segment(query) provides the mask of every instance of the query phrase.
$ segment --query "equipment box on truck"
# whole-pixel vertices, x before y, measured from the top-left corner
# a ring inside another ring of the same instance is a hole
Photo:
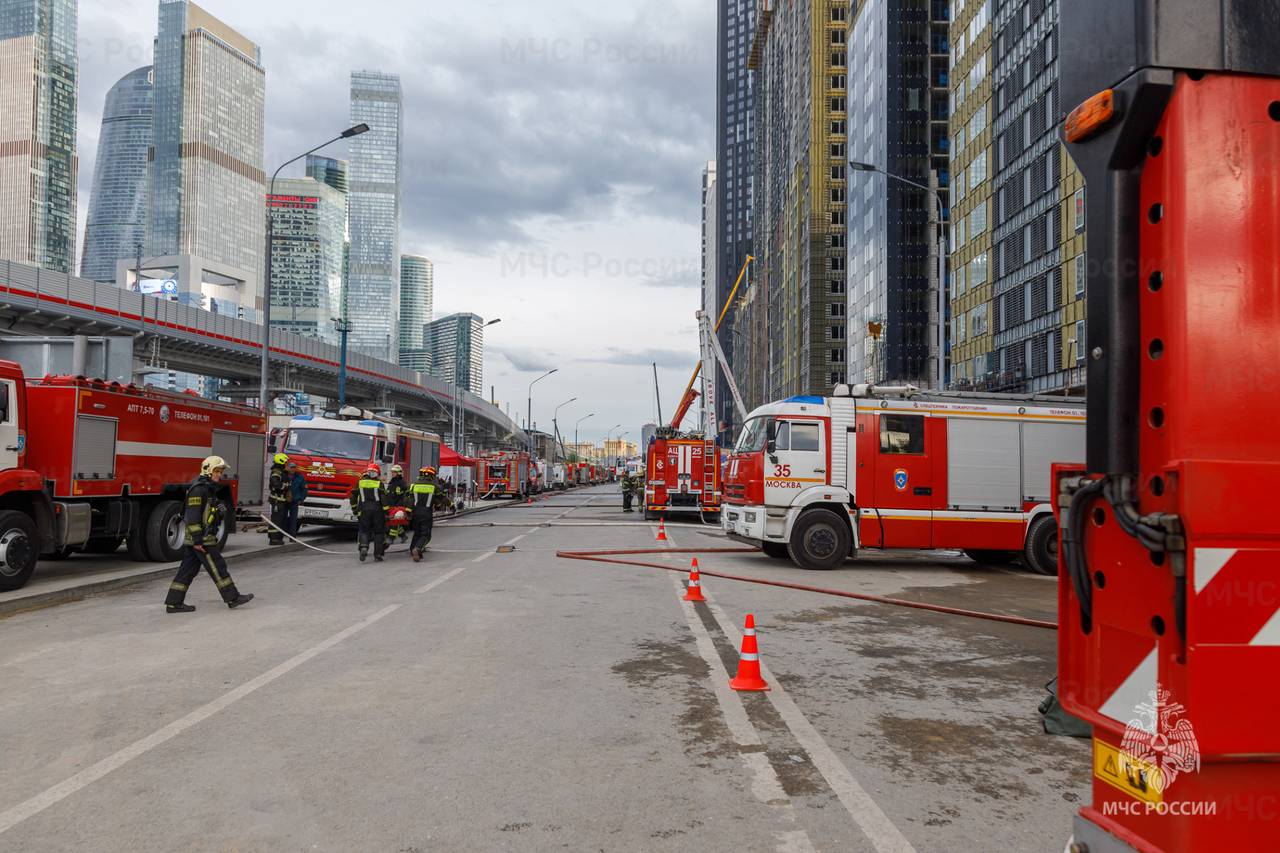
[[[111,553],[127,542],[129,556],[138,561],[176,562],[184,540],[183,499],[205,456],[220,455],[229,463],[234,478],[221,483],[219,494],[225,506],[223,539],[234,526],[234,509],[243,501],[260,503],[267,424],[258,410],[184,394],[78,377],[25,378],[19,365],[0,361],[0,549],[0,590],[20,588],[30,576],[39,557],[59,560],[77,551]]]
[[[1081,461],[1084,455],[1085,413],[1083,401],[1056,397],[920,391],[912,387],[837,386],[835,397],[795,397],[757,409],[749,417],[728,464],[722,527],[731,537],[757,544],[771,557],[790,557],[805,568],[834,568],[861,549],[959,549],[980,560],[1022,560],[1037,573],[1057,573],[1057,528],[1051,505],[1051,464]]]

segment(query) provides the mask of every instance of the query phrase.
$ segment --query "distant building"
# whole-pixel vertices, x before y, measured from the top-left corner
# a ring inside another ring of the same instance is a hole
[[[81,263],[81,277],[101,282],[114,282],[116,275],[116,263],[120,258],[135,257],[146,244],[146,223],[149,192],[149,152],[152,141],[153,113],[153,70],[149,66],[130,71],[107,92],[98,143]]]
[[[457,313],[435,320],[427,324],[424,330],[424,346],[431,354],[433,375],[449,384],[458,385],[473,393],[483,396],[483,319],[477,315],[468,313]]]
[[[78,75],[76,0],[5,0],[0,3],[0,260],[13,260],[68,274],[74,272],[78,158],[76,154]]]
[[[160,0],[158,33],[155,43],[153,151],[147,255],[190,255],[241,270],[246,274],[245,291],[239,297],[241,305],[261,310],[265,219],[264,131],[265,71],[257,45],[189,0]]]
[[[349,177],[350,165],[347,161],[316,155],[308,155],[305,162],[306,175],[341,192],[344,196],[348,194],[350,182]]]
[[[434,275],[432,261],[422,256],[406,254],[400,257],[400,309],[398,343],[398,352],[401,356],[400,364],[406,367],[405,358],[412,359],[423,350],[424,328],[433,318],[433,291]]]
[[[268,214],[272,220],[272,289],[271,326],[301,335],[337,342],[334,321],[341,313],[343,255],[346,218],[346,198],[341,192],[312,178],[277,179],[276,194],[267,197]]]
[[[351,139],[350,248],[347,297],[351,347],[393,363],[398,355],[400,296],[400,269],[401,177],[403,141],[402,93],[399,75],[357,70],[351,74],[351,124],[367,123],[371,130]]]

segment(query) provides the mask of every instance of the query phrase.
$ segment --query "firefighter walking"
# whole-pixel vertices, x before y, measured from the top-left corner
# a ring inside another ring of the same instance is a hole
[[[386,546],[386,523],[387,513],[386,490],[381,480],[380,468],[371,464],[350,494],[350,505],[359,522],[358,546],[360,562],[366,561],[371,543],[373,548],[375,561],[383,562]]]
[[[200,476],[187,492],[184,515],[185,530],[181,564],[166,597],[166,612],[171,613],[195,612],[196,608],[185,603],[185,597],[191,583],[203,568],[208,572],[225,603],[233,609],[246,604],[254,598],[253,594],[244,595],[239,592],[228,571],[226,562],[221,553],[220,534],[226,506],[217,498],[218,485],[229,467],[221,457],[210,456],[202,463]]]
[[[638,472],[627,472],[622,479],[623,507],[623,512],[633,512],[632,503],[636,496],[640,495],[643,501],[644,484],[642,475]]]
[[[274,456],[269,479],[268,496],[270,505],[272,526],[268,531],[268,545],[284,545],[284,531],[289,529],[289,509],[293,500],[292,477],[287,468],[290,459],[283,453],[279,453]]]
[[[413,534],[410,547],[412,559],[416,562],[421,561],[425,547],[431,542],[432,534],[435,498],[437,493],[436,478],[436,469],[427,465],[420,470],[418,480],[409,488],[412,501],[412,514],[411,523]]]
[[[399,508],[406,508],[410,506],[410,487],[404,475],[403,466],[396,464],[390,468],[391,478],[386,487],[386,505],[390,521],[390,514]],[[387,539],[389,546],[394,545],[404,540],[407,536],[407,527],[403,524],[397,523],[388,525]]]

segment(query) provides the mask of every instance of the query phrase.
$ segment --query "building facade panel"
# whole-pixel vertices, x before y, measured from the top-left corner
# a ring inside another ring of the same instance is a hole
[[[132,71],[113,86],[106,96],[96,158],[81,263],[81,276],[98,282],[115,282],[116,262],[122,258],[137,257],[145,246],[149,172],[148,159],[152,138],[153,112],[153,71],[149,65]]]
[[[352,139],[350,182],[350,246],[348,296],[351,347],[376,357],[395,362],[400,328],[400,244],[403,107],[400,76],[370,71],[356,71],[351,74],[351,124],[367,123],[371,131]]]
[[[424,330],[424,347],[431,353],[432,375],[450,384],[458,385],[475,394],[483,396],[484,320],[477,315],[468,313],[458,313],[429,322]]]
[[[346,210],[346,198],[342,193],[311,178],[277,180],[275,194],[267,197],[268,214],[272,220],[272,326],[305,336],[320,338],[330,343],[338,341],[334,320],[341,317],[341,286]]]
[[[399,363],[405,367],[405,357],[414,358],[421,362],[421,357],[415,354],[423,351],[424,327],[433,320],[434,265],[428,258],[417,255],[401,255],[400,320],[398,343],[398,352],[402,356]]]

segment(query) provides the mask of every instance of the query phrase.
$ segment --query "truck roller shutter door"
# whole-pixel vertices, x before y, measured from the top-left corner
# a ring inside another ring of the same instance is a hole
[[[1083,423],[1047,423],[1023,422],[1022,427],[1022,496],[1024,500],[1039,503],[1050,502],[1052,485],[1051,480],[1051,466],[1055,463],[1083,463],[1085,459],[1086,429]]]
[[[81,480],[114,480],[116,456],[117,423],[115,419],[81,415],[77,417],[73,465],[73,478]]]
[[[232,432],[215,430],[212,435],[212,455],[220,456],[228,462],[234,475],[243,479],[243,466],[244,460],[240,458],[239,439],[239,434]]]
[[[239,479],[238,499],[241,504],[259,504],[264,491],[266,472],[266,439],[265,435],[247,434],[239,434],[238,453],[239,467],[233,469]]]
[[[948,488],[947,506],[952,509],[1021,511],[1021,468],[1019,458],[1019,423],[990,419],[949,418],[947,422]],[[1048,487],[1047,468],[1045,489]]]

